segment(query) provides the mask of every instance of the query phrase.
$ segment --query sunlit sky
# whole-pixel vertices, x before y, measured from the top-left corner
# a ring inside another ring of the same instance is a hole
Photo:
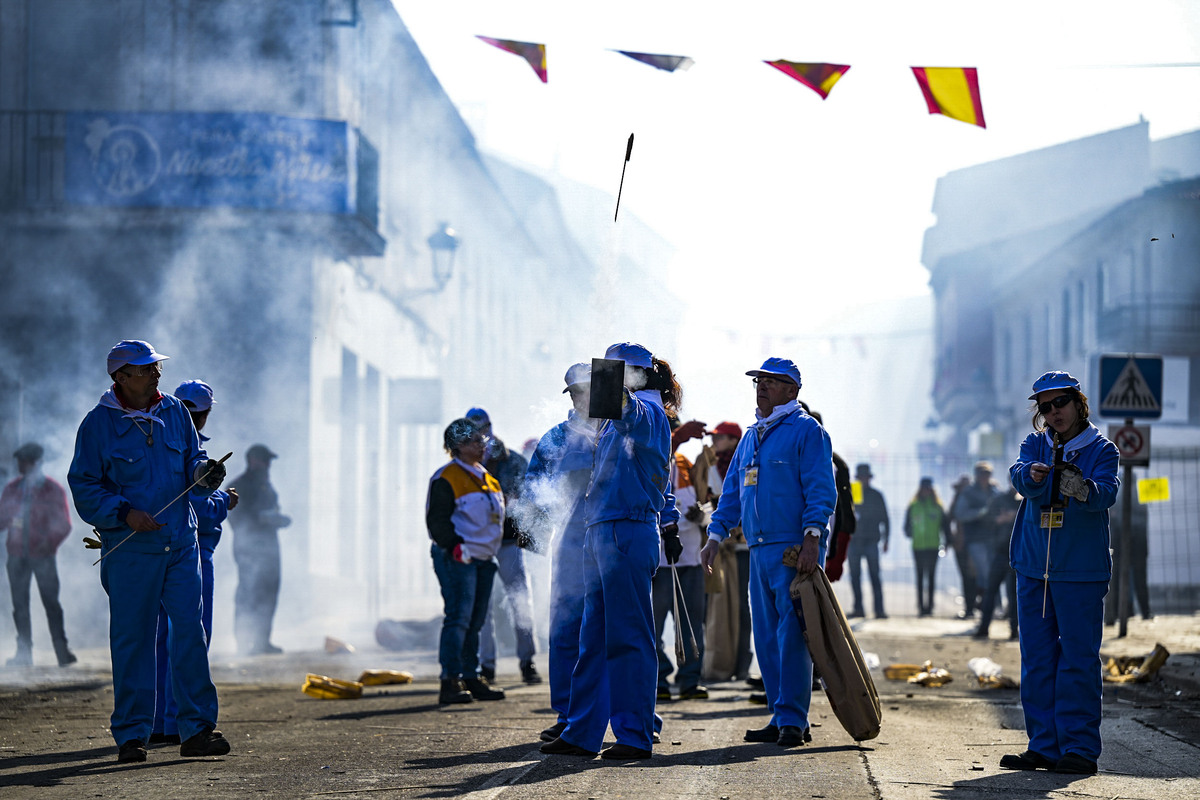
[[[927,294],[928,274],[920,262],[923,232],[936,221],[930,211],[937,178],[949,171],[1147,120],[1154,139],[1200,128],[1200,2],[1181,0],[1035,2],[887,1],[708,3],[616,0],[604,3],[392,0],[433,70],[486,152],[616,193],[628,134],[637,135],[620,208],[652,226],[677,248],[668,270],[672,291],[689,305],[680,327],[683,358],[696,374],[699,351],[717,346],[703,338],[712,327],[756,333],[796,335],[847,315],[852,307]],[[910,66],[977,66],[987,129],[928,113]],[[778,58],[852,65],[826,100],[762,62]],[[549,83],[543,85],[524,61],[475,39],[476,35],[546,43]],[[687,72],[665,73],[626,58],[612,49],[691,56],[697,63]],[[890,323],[909,331],[932,321],[893,319]]]

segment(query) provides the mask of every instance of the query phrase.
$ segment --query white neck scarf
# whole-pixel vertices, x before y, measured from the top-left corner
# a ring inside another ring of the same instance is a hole
[[[116,397],[115,390],[111,388],[101,398],[99,405],[121,411],[124,418],[136,421],[144,421],[161,425],[165,428],[165,422],[153,414],[161,407],[161,400],[146,411],[125,408]]]

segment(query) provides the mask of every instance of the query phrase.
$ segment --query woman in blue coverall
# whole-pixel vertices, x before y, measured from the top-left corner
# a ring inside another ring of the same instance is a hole
[[[584,601],[578,660],[572,677],[567,724],[559,737],[541,746],[543,753],[594,757],[610,724],[617,743],[604,751],[602,757],[621,760],[650,758],[655,726],[657,662],[651,592],[652,579],[658,565],[661,530],[669,560],[677,559],[682,548],[677,531],[678,512],[669,486],[670,430],[668,415],[678,408],[681,392],[669,365],[640,344],[623,343],[610,346],[605,357],[625,361],[621,419],[605,420],[598,430],[592,473],[585,502],[586,531],[583,545]]]
[[[1099,653],[1103,626],[1103,602],[1111,575],[1108,510],[1114,504],[1118,487],[1118,449],[1089,422],[1089,406],[1077,380],[1066,372],[1048,372],[1033,384],[1033,431],[1022,444],[1019,459],[1010,469],[1012,484],[1023,498],[1011,538],[1010,559],[1017,576],[1017,605],[1022,666],[1021,695],[1029,746],[1022,754],[1002,756],[1000,767],[1021,770],[1050,769],[1060,773],[1095,774],[1100,750],[1102,675]],[[1055,442],[1062,444],[1060,464],[1055,464]]]

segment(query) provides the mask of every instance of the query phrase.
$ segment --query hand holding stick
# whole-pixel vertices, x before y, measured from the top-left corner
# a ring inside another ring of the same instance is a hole
[[[214,467],[210,466],[204,473],[173,499],[151,517],[149,517],[149,523],[157,523],[157,517],[168,509],[181,498],[187,495],[193,488],[206,479]],[[146,527],[146,520],[136,520],[137,527],[131,524],[134,529],[131,533],[115,545],[107,552],[102,555],[93,565],[97,565],[106,557],[127,541],[140,530],[155,530],[162,527],[161,523],[155,527]],[[215,463],[222,464],[232,456],[232,450]],[[142,516],[146,516],[144,512],[139,512]],[[132,510],[130,514],[136,513]]]

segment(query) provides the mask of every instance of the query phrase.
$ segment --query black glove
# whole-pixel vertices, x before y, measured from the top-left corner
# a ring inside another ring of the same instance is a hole
[[[194,476],[194,479],[198,480],[201,487],[214,490],[219,488],[227,474],[225,465],[216,459],[209,459],[207,463],[198,467]]]
[[[684,517],[691,522],[698,523],[704,518],[704,510],[697,504],[689,507],[684,513]]]
[[[683,546],[678,531],[678,526],[673,523],[661,529],[661,534],[664,547],[664,551],[668,564],[675,564],[681,556],[683,551]]]

